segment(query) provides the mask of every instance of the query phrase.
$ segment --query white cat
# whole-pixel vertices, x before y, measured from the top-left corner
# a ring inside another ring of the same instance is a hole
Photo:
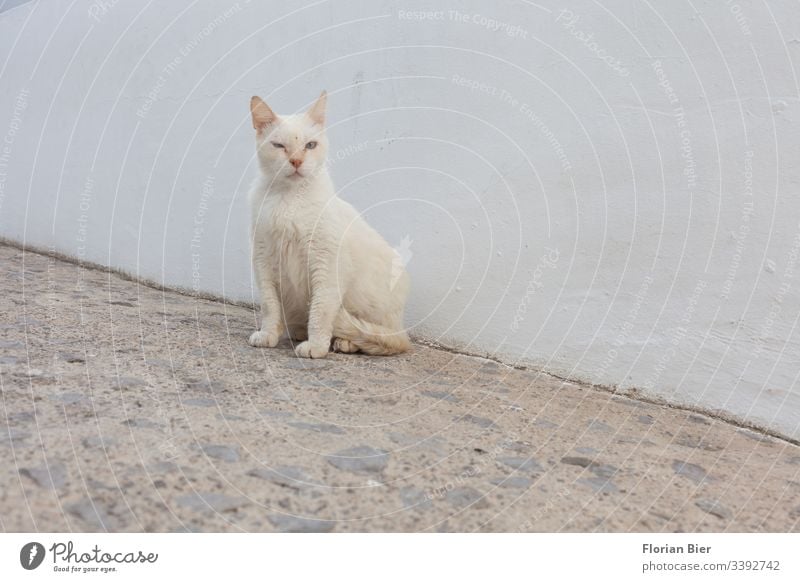
[[[262,314],[261,328],[249,337],[250,346],[274,348],[285,330],[292,339],[301,341],[294,351],[300,357],[324,358],[331,350],[349,353],[360,351],[374,355],[391,355],[409,350],[410,343],[403,326],[403,311],[409,288],[409,279],[401,258],[375,230],[369,226],[352,206],[337,197],[326,166],[328,143],[324,129],[326,96],[325,91],[305,114],[277,116],[259,96],[251,98],[251,114],[255,130],[260,174],[250,191],[253,266],[260,293]]]

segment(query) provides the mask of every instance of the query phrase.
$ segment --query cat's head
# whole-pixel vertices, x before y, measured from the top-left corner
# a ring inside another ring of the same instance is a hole
[[[325,166],[328,146],[324,125],[325,121],[326,93],[324,91],[309,110],[302,114],[279,116],[258,96],[252,97],[250,106],[253,124],[256,131],[257,151],[261,168],[277,181],[299,184]]]

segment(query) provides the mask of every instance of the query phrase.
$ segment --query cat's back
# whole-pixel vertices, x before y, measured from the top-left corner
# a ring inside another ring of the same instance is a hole
[[[337,225],[351,242],[359,246],[369,246],[376,252],[387,251],[391,250],[388,244],[380,233],[369,224],[364,216],[354,207],[349,203],[337,197],[332,209]]]

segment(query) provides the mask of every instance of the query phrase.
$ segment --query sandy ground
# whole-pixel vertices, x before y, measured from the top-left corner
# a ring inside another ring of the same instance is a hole
[[[246,342],[257,321],[250,309],[150,288],[115,276],[10,247],[0,247],[3,292],[0,296],[0,531],[800,531],[800,447],[700,414],[629,399],[534,372],[509,369],[494,362],[417,345],[411,353],[393,359],[333,354],[327,360],[297,360],[287,343],[275,349],[252,349]]]

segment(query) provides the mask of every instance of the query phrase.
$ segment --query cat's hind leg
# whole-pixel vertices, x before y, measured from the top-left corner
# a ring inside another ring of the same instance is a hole
[[[387,325],[378,324],[361,319],[350,314],[342,307],[337,315],[334,327],[334,337],[344,339],[350,344],[362,352],[371,355],[391,355],[403,353],[411,349],[411,344],[407,335],[400,325],[400,317],[395,317],[396,321],[392,321]]]
[[[352,342],[346,339],[340,338],[334,338],[332,347],[334,352],[345,353],[355,353],[361,350]]]

